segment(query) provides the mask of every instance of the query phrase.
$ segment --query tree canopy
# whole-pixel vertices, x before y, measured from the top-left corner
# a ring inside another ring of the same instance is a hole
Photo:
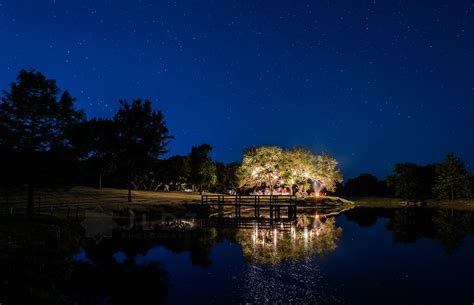
[[[255,187],[266,186],[272,193],[274,186],[285,186],[291,189],[295,186],[299,186],[299,190],[304,190],[306,185],[312,185],[315,183],[330,191],[334,190],[336,183],[342,181],[342,176],[337,167],[337,161],[328,155],[316,155],[304,148],[296,148],[292,150],[287,150],[274,146],[263,146],[261,147],[246,149],[242,163],[238,173],[240,181],[240,186],[247,187]]]
[[[212,151],[212,146],[208,144],[201,144],[201,145],[192,147],[189,157],[190,173],[189,178],[190,182],[194,185],[198,185],[201,193],[202,193],[204,185],[206,187],[214,186],[217,181],[216,168],[210,156],[210,152]]]
[[[9,91],[4,91],[0,106],[0,144],[5,146],[16,152],[42,152],[51,150],[55,147],[67,145],[66,131],[68,127],[84,119],[84,112],[75,110],[73,106],[75,99],[65,90],[61,95],[61,91],[57,86],[55,80],[46,78],[42,73],[34,70],[21,70],[15,82],[11,83]]]
[[[21,70],[15,82],[11,83],[8,91],[3,91],[0,106],[0,146],[4,158],[9,158],[8,164],[9,172],[6,168],[2,169],[15,177],[19,171],[23,174],[22,182],[28,184],[27,212],[31,216],[34,202],[34,185],[40,181],[39,176],[50,166],[55,166],[65,159],[66,155],[72,153],[67,131],[71,126],[78,123],[84,119],[84,112],[74,109],[74,98],[65,90],[62,94],[54,79],[48,79],[40,72],[33,70]]]
[[[447,198],[451,200],[458,198],[466,197],[470,195],[471,187],[470,183],[471,183],[468,173],[464,166],[463,162],[457,157],[454,154],[450,153],[445,158],[442,163],[436,166],[436,180],[433,189],[439,198]]]
[[[117,152],[120,165],[126,172],[128,178],[129,200],[131,202],[131,188],[132,176],[140,172],[146,171],[159,157],[168,151],[166,148],[172,136],[170,136],[161,111],[154,110],[149,100],[144,101],[137,99],[129,103],[125,100],[120,101],[121,107],[114,116],[114,120],[117,131],[118,147]]]

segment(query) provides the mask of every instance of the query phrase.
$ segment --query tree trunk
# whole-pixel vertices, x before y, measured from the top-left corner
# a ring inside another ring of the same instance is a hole
[[[30,182],[28,185],[28,189],[27,208],[27,214],[29,218],[31,218],[33,214],[34,204],[34,186],[33,182]]]
[[[131,188],[132,184],[130,180],[128,183],[128,202],[132,202],[132,197]]]
[[[200,194],[201,196],[203,192],[201,191],[203,190],[202,183],[199,188],[200,190]]]
[[[99,174],[99,180],[98,189],[101,190],[102,186],[102,171],[100,171]]]

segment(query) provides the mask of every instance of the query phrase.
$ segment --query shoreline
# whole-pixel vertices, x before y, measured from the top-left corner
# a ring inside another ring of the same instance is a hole
[[[438,200],[440,199],[430,199],[423,201],[418,201],[424,204],[418,205],[416,203],[417,201],[410,201],[407,205],[407,200],[400,198],[376,197],[358,198],[354,197],[349,199],[354,202],[356,207],[373,208],[378,208],[395,209],[407,207],[433,208],[448,209],[460,210],[467,211],[474,211],[474,200],[472,199]]]

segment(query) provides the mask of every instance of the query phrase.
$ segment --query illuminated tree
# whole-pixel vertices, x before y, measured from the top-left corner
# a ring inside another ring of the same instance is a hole
[[[313,153],[306,149],[298,147],[290,151],[286,151],[284,161],[285,167],[285,171],[283,175],[287,184],[290,188],[293,193],[293,186],[297,184],[299,191],[304,191],[307,186],[311,184],[311,180],[314,179],[316,172],[315,164],[314,160],[315,156]]]
[[[338,161],[326,154],[321,154],[323,155],[318,155],[313,158],[312,161],[314,168],[314,170],[312,178],[313,182],[318,182],[325,188],[329,191],[334,191],[336,186],[336,182],[342,182],[343,178],[341,172],[337,169]]]
[[[268,147],[263,145],[262,147],[246,149],[242,163],[242,164],[238,172],[241,186],[250,187],[259,187],[263,185],[271,189],[270,190],[273,194],[273,188],[281,179],[281,177],[285,170],[284,165],[284,152],[281,148],[273,146]]]
[[[327,155],[316,155],[304,148],[296,148],[290,151],[274,146],[268,147],[265,146],[261,147],[248,149],[245,153],[242,165],[239,170],[240,186],[257,187],[264,185],[272,191],[274,186],[283,184],[293,189],[293,185],[298,185],[300,190],[304,190],[306,185],[310,185],[316,182],[330,191],[334,190],[336,183],[342,181],[342,176],[340,172],[337,168],[337,161],[333,158]]]
[[[317,155],[306,149],[302,148],[296,148],[286,153],[286,173],[290,186],[293,184],[297,184],[299,188],[304,190],[305,186],[309,184],[316,183],[330,191],[334,191],[337,182],[342,182],[342,175],[337,167],[338,162],[333,158],[327,154]]]

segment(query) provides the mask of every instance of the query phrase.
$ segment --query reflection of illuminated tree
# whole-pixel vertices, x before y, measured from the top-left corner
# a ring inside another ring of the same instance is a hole
[[[335,218],[330,218],[324,223],[317,218],[313,221],[309,217],[301,220],[289,230],[285,231],[277,229],[267,230],[259,229],[257,225],[253,230],[245,229],[239,230],[236,235],[236,239],[242,246],[244,257],[251,262],[263,264],[276,264],[286,260],[301,260],[314,255],[322,255],[327,254],[335,250],[337,246],[337,242],[342,234],[342,228],[336,227]]]

